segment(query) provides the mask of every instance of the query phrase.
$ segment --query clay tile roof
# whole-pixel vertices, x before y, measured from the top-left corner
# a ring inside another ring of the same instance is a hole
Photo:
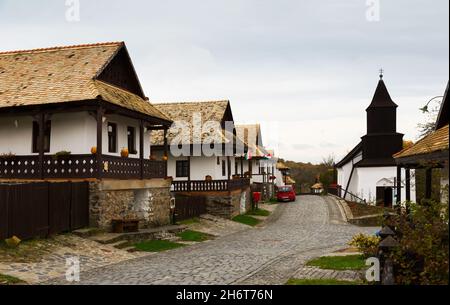
[[[260,124],[251,124],[247,125],[237,125],[235,126],[237,134],[241,141],[251,149],[255,157],[263,157],[270,153],[262,146],[262,142],[260,138],[261,136],[261,128]]]
[[[290,168],[282,162],[278,162],[277,165],[277,169],[280,170],[289,170]]]
[[[323,189],[323,184],[321,183],[317,183],[315,184],[310,188],[315,189]]]
[[[151,104],[140,97],[121,89],[95,80],[97,75],[110,61],[125,44],[121,42],[104,43],[57,47],[40,49],[0,52],[0,108],[20,106],[26,106],[61,103],[88,100],[95,100],[100,94],[105,101],[133,110],[167,120],[165,116],[155,109]]]
[[[440,151],[444,151],[449,149],[449,125],[447,125],[418,141],[416,144],[404,149],[398,153],[393,156],[397,159],[406,157],[422,155]]]
[[[297,183],[296,182],[293,178],[292,180],[292,177],[288,176],[287,178],[286,176],[286,184],[292,185]]]
[[[229,101],[225,100],[218,101],[186,102],[164,103],[154,103],[153,106],[166,115],[171,120],[175,122],[180,121],[184,122],[187,124],[191,131],[193,130],[193,120],[194,114],[201,114],[201,119],[203,124],[209,121],[217,122],[221,124],[225,116],[226,111],[229,106]],[[202,133],[201,138],[202,141],[208,138],[220,143],[226,143],[234,136],[222,130],[217,134],[206,132]],[[164,141],[163,131],[154,131],[152,134],[152,145],[163,145]],[[174,125],[168,132],[168,139],[169,143],[180,133]],[[192,136],[192,132],[189,137],[183,138],[182,143],[185,144],[198,144]]]

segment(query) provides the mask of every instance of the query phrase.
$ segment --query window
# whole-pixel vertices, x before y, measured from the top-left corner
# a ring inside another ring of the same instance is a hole
[[[238,175],[238,163],[235,159],[235,175]]]
[[[226,176],[226,164],[225,160],[222,160],[222,176]]]
[[[111,153],[117,153],[117,124],[113,123],[108,123],[108,152]]]
[[[35,121],[33,122],[32,131],[32,149],[33,153],[39,153],[39,123]],[[44,152],[46,153],[50,152],[50,148],[51,128],[51,121],[47,121],[45,122],[44,131]]]
[[[136,145],[136,129],[133,127],[127,127],[127,131],[128,149],[130,154],[137,154]]]
[[[177,161],[176,164],[176,176],[179,177],[189,177],[189,161],[187,160],[183,160],[181,161]]]

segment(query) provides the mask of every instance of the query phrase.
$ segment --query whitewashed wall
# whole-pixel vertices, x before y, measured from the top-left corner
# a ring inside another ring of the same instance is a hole
[[[375,204],[376,200],[376,190],[377,186],[393,186],[393,201],[395,204],[395,197],[396,189],[393,182],[396,177],[397,173],[396,167],[371,167],[369,168],[355,168],[351,182],[348,191],[364,199],[369,203]],[[402,169],[402,189],[401,198],[403,202],[406,197],[405,182],[406,170]],[[347,186],[348,180],[345,172],[346,168],[342,168],[340,174],[347,178],[346,180],[337,182],[345,189]],[[416,201],[415,190],[415,183],[413,178],[411,184],[411,201]],[[387,184],[383,179],[386,179],[392,182]],[[411,171],[412,178],[414,175],[414,171]]]
[[[18,155],[32,155],[32,121],[33,121],[31,117],[17,117],[15,118],[0,118],[0,154],[12,153]],[[15,122],[17,119],[17,128]]]
[[[96,121],[94,117],[85,112],[73,113],[55,114],[51,116],[51,127],[50,154],[54,154],[61,151],[69,151],[73,154],[90,154],[92,147],[96,146],[97,142],[96,137]],[[33,155],[32,150],[32,117],[24,116],[0,119],[0,153],[12,153],[18,155]],[[127,126],[135,127],[136,131],[136,149],[139,150],[139,124],[137,120],[119,116],[113,115],[106,117],[106,121],[103,124],[103,154],[120,156],[120,149],[128,146],[127,133]],[[108,153],[108,135],[107,126],[108,122],[117,123],[118,131],[118,153]],[[144,157],[148,159],[150,156],[150,134],[148,131],[144,137]],[[139,158],[139,154],[135,155],[130,155],[130,158]]]
[[[219,157],[219,163],[216,161],[218,160],[216,156],[210,157],[203,156],[201,157],[191,157],[190,170],[191,180],[197,180],[204,181],[207,176],[211,176],[213,180],[225,180],[228,178],[228,174],[227,157]],[[188,160],[188,157],[174,157],[170,155],[168,162],[168,176],[172,176],[175,181],[186,181],[189,179],[186,177],[176,177],[176,162],[183,160]],[[235,165],[236,159],[233,157],[230,158],[231,164],[231,176],[234,175]],[[225,175],[222,175],[222,161],[225,161],[226,167],[226,171]],[[158,157],[162,156],[161,152],[155,155]],[[240,169],[240,165],[238,168]]]

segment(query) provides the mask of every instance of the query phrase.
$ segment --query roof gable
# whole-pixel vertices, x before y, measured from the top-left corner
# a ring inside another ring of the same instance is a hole
[[[124,45],[118,49],[116,54],[113,55],[111,59],[97,74],[95,78],[113,85],[124,89],[141,97],[142,98],[146,98],[137,75],[128,52],[126,46]]]

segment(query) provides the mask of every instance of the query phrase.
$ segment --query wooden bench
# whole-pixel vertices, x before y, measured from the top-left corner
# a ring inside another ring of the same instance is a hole
[[[138,232],[139,230],[139,224],[140,220],[136,219],[113,219],[112,222],[113,233],[127,233]]]

